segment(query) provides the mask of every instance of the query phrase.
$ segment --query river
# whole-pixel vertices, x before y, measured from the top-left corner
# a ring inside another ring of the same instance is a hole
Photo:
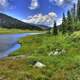
[[[32,35],[41,34],[39,33],[23,33],[21,34],[0,34],[0,59],[5,57],[12,53],[14,51],[15,51],[21,47],[21,46],[18,42],[18,41],[20,38]]]

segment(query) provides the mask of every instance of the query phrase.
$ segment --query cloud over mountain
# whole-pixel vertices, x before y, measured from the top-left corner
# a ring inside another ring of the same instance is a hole
[[[29,16],[31,17],[29,19],[25,19],[22,21],[29,23],[37,24],[42,25],[46,25],[52,27],[53,27],[54,21],[55,20],[57,16],[56,13],[52,12],[51,12],[46,15],[44,15],[40,13],[33,16]]]

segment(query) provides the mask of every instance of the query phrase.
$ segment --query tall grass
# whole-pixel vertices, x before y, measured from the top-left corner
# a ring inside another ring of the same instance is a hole
[[[5,59],[0,61],[0,77],[4,78],[2,80],[6,79],[7,80],[30,80],[28,79],[33,80],[80,80],[80,38],[79,38],[80,36],[80,32],[76,32],[69,36],[67,34],[63,35],[61,34],[57,36],[50,35],[46,34],[42,35],[41,33],[41,35],[37,35],[33,36],[25,37],[19,40],[19,43],[20,41],[22,47],[18,50],[14,52],[11,56]],[[32,64],[30,64],[34,61],[39,61],[46,65],[46,67],[41,69],[37,68],[34,68]],[[51,56],[47,55],[52,51],[56,51],[54,50],[58,49],[62,50],[63,48],[65,51],[65,53],[60,55]],[[25,55],[25,57],[24,59],[20,58],[17,58],[15,57],[20,55]],[[78,33],[79,35],[77,35]]]

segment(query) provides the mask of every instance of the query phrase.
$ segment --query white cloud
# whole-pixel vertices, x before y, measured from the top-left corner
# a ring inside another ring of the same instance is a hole
[[[58,5],[62,5],[64,2],[64,0],[49,0],[52,4],[54,2]]]
[[[53,27],[54,21],[55,20],[57,16],[56,13],[52,12],[51,12],[46,15],[44,15],[40,13],[35,15],[31,17],[31,15],[29,19],[25,19],[22,21],[29,23],[37,24],[44,25],[48,26]]]
[[[64,2],[64,0],[55,0],[55,1],[58,5],[62,5]]]
[[[14,9],[16,7],[13,3],[12,1],[8,0],[0,0],[0,12],[3,12],[8,9]]]
[[[32,10],[38,8],[39,7],[38,0],[32,0],[32,1],[29,8],[30,9]]]
[[[4,7],[8,6],[8,0],[0,0],[0,6]]]
[[[59,18],[55,21],[57,21],[57,25],[63,24],[62,23],[62,18]]]
[[[76,3],[78,1],[76,0],[48,0],[52,3],[54,2],[59,6],[61,6],[65,4],[69,4]]]

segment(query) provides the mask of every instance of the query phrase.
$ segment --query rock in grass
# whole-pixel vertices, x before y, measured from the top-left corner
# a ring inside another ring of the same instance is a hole
[[[34,64],[35,69],[36,68],[42,68],[46,67],[46,65],[38,61]]]

